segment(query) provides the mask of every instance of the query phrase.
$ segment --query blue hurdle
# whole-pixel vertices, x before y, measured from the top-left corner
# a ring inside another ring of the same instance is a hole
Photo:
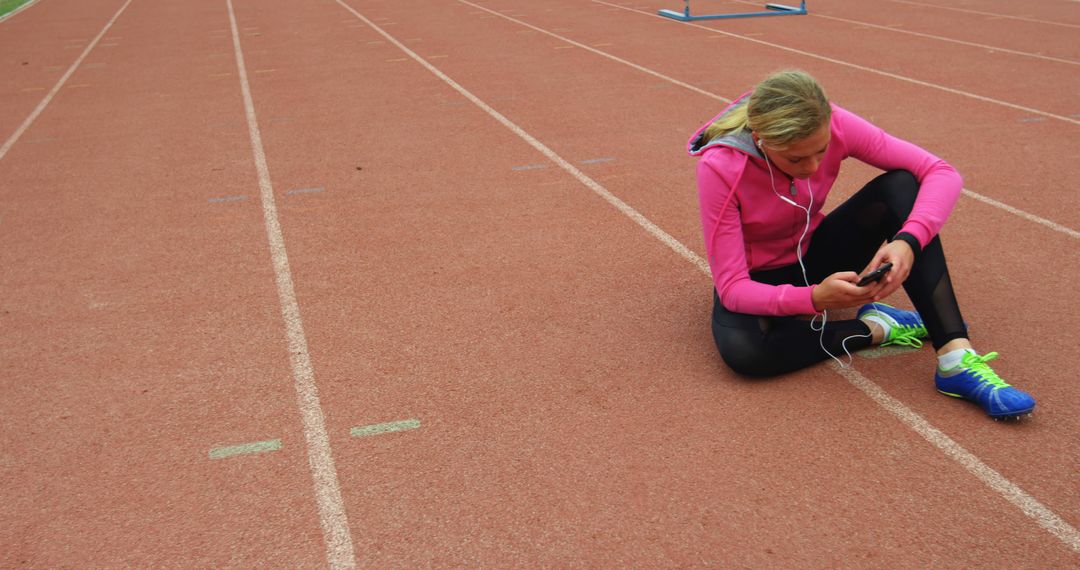
[[[685,6],[684,11],[680,13],[673,10],[663,9],[658,11],[659,15],[681,21],[687,21],[713,19],[724,19],[767,16],[796,15],[803,15],[808,14],[805,0],[802,1],[799,7],[796,7],[770,3],[765,5],[766,11],[756,12],[702,15],[694,16],[690,15],[690,0],[685,0]]]

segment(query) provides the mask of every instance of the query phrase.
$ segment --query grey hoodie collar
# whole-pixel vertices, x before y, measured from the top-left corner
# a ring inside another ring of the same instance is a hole
[[[697,155],[714,146],[725,146],[734,148],[759,159],[764,159],[764,157],[758,148],[754,144],[753,137],[749,129],[740,131],[716,138],[710,141],[704,141],[704,131],[691,141],[690,148],[691,153]]]
[[[741,151],[751,156],[762,160],[765,158],[754,143],[752,135],[748,129],[736,132],[711,140],[704,140],[706,128],[702,128],[696,137],[691,140],[688,151],[693,155],[699,155],[707,149],[716,146],[727,146]],[[734,101],[729,107],[718,119],[725,116],[741,105],[746,105],[750,94],[746,93]]]

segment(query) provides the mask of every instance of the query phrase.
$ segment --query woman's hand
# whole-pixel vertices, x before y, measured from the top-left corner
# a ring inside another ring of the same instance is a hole
[[[834,273],[814,288],[812,295],[813,306],[818,310],[854,307],[884,299],[897,290],[908,277],[914,262],[914,253],[909,245],[901,239],[885,244],[880,248],[865,269],[859,274],[850,271]],[[868,273],[887,262],[892,263],[892,267],[881,280],[862,287],[857,286],[860,276]]]
[[[818,311],[859,306],[874,301],[878,292],[887,284],[883,282],[873,283],[863,287],[858,287],[859,275],[852,271],[833,273],[812,290],[812,301],[814,306]]]
[[[902,240],[896,240],[885,244],[879,249],[872,260],[863,271],[864,275],[887,262],[892,263],[891,269],[880,282],[863,287],[873,291],[874,295],[873,302],[886,298],[898,289],[906,280],[913,266],[914,260],[914,253],[908,243]]]

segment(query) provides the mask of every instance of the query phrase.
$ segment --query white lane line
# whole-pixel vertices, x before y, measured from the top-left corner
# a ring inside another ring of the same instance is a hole
[[[49,92],[31,113],[0,148],[0,159],[1,161],[11,148],[44,110],[70,77],[133,0],[127,0],[83,51],[75,61],[61,77]]]
[[[967,450],[898,400],[887,394],[882,388],[853,369],[843,369],[833,361],[830,366],[852,384],[915,431],[950,458],[962,465],[966,470],[1018,508],[1025,514],[1076,552],[1080,553],[1080,532],[1043,504]]]
[[[998,18],[1004,18],[1030,22],[1048,25],[1076,28],[1080,28],[1080,25],[1049,21],[1019,16],[1015,16],[968,9],[957,8],[950,6],[943,6],[905,0],[890,0],[899,3],[918,6],[976,14]]]
[[[957,89],[904,76],[817,54],[750,37],[745,34],[737,34],[689,22],[681,22],[660,16],[654,12],[647,12],[609,3],[602,0],[590,0],[598,4],[616,7],[622,10],[653,17],[659,20],[670,23],[693,27],[763,45],[804,56],[871,73],[977,100],[1056,119],[1065,122],[1080,125],[1080,120],[980,95]]]
[[[553,162],[557,164],[637,223],[660,241],[707,272],[709,268],[705,260],[611,193],[563,158],[443,73],[410,49],[341,0],[335,1],[363,21],[414,60],[523,139]]]
[[[722,97],[658,72],[594,48],[553,32],[534,26],[528,23],[465,0],[457,0],[459,2],[479,9],[560,40],[635,69],[642,72],[675,84],[710,98],[719,100],[726,103],[731,103],[730,99]]]
[[[1046,227],[1074,238],[1080,239],[1080,231],[1075,230],[1070,228],[1043,218],[1039,217],[964,188],[962,191],[963,195],[1003,210],[1015,215]]]
[[[730,104],[731,100],[647,68],[577,42],[565,37],[532,25],[526,22],[502,15],[465,0],[457,1],[492,13],[513,22],[590,51],[600,56],[625,65],[707,97]],[[962,193],[972,198],[997,207],[1028,220],[1075,238],[1080,238],[1080,232],[989,198],[965,188]]]
[[[995,46],[930,34],[881,25],[822,14],[816,11],[808,14],[813,17],[821,18],[859,25],[864,27],[877,29],[963,45],[1026,57],[1073,65],[1080,65],[1080,61],[1076,61],[1026,52]],[[741,3],[752,5],[758,4],[751,0],[736,0]]]
[[[1011,482],[987,466],[915,412],[890,396],[876,384],[853,369],[842,370],[837,367],[838,372],[846,379],[952,459],[959,463],[1037,522],[1041,526],[1051,532],[1074,550],[1080,553],[1080,532]],[[651,234],[691,263],[707,276],[711,273],[706,261],[635,210],[528,133],[348,5],[342,0],[336,1],[426,69],[499,122],[633,220]]]
[[[350,569],[356,567],[353,546],[325,424],[325,420],[314,378],[314,373],[303,328],[282,233],[276,209],[269,171],[259,129],[240,42],[240,37],[231,0],[226,0],[228,8],[234,48],[253,153],[257,169],[264,219],[288,341],[288,347],[304,432],[309,465],[311,470],[329,566],[333,569]]]
[[[24,10],[37,3],[38,0],[31,0],[12,11],[0,17],[0,22],[3,22]]]

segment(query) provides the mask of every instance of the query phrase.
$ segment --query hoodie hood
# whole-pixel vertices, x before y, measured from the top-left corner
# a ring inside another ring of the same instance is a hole
[[[705,140],[704,132],[711,125],[728,114],[741,105],[745,104],[751,93],[747,92],[735,100],[718,115],[700,127],[689,140],[687,149],[690,156],[701,156],[707,149],[718,146],[724,146],[733,148],[753,157],[763,160],[764,156],[755,145],[750,131],[745,129],[710,140]]]

